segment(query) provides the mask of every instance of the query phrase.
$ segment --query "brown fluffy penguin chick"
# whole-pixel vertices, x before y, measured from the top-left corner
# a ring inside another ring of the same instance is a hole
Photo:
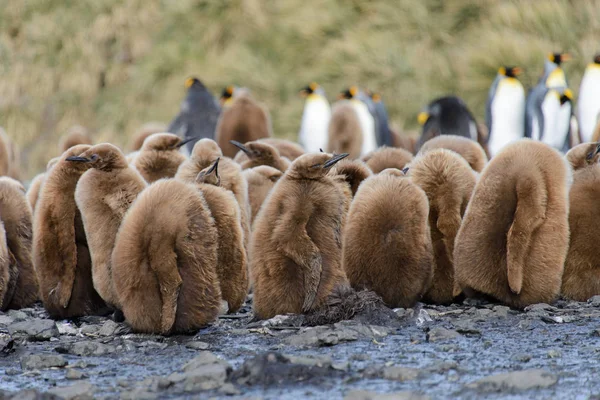
[[[77,145],[66,151],[54,167],[48,172],[41,190],[34,216],[33,233],[33,260],[40,287],[40,294],[46,309],[52,318],[59,319],[106,313],[110,311],[93,286],[91,271],[91,260],[80,213],[76,204],[74,194],[78,180],[87,169],[87,165],[66,160],[70,157],[76,156],[89,149],[90,145]]]
[[[179,151],[181,147],[194,138],[183,140],[176,135],[168,133],[157,133],[149,136],[145,141],[141,149],[133,160],[133,165],[140,173],[147,183],[152,183],[163,178],[171,178],[175,176],[180,165],[186,161],[186,156]]]
[[[412,307],[422,296],[430,286],[433,272],[432,245],[428,222],[429,207],[425,192],[407,178],[387,171],[366,179],[360,187],[351,205],[343,240],[343,265],[350,284],[357,290],[368,289],[378,293],[389,307]]]
[[[395,168],[401,170],[413,159],[413,154],[405,150],[400,148],[382,147],[364,156],[361,160],[376,174],[388,168]]]
[[[244,169],[243,174],[248,184],[248,194],[251,213],[251,224],[253,223],[257,214],[265,200],[277,181],[280,179],[283,174],[282,172],[274,168],[267,166],[260,166],[245,170]]]
[[[343,231],[345,215],[343,207],[345,196],[341,188],[328,174],[332,166],[348,154],[332,156],[324,153],[304,155],[295,160],[270,194],[256,218],[251,243],[251,275],[254,288],[254,314],[261,319],[270,318],[278,314],[307,312],[323,306],[328,296],[337,285],[348,285],[341,263],[341,235]]]
[[[59,152],[63,153],[73,146],[80,145],[91,145],[93,142],[87,131],[87,129],[82,126],[76,125],[69,129],[67,133],[62,136],[59,142]]]
[[[107,304],[119,309],[118,298],[114,289],[112,274],[111,256],[118,230],[126,212],[142,190],[148,185],[137,171],[129,166],[124,155],[119,148],[107,143],[103,143],[92,147],[76,157],[70,157],[71,162],[86,164],[89,170],[82,175],[77,184],[75,195],[75,200],[80,211],[92,262],[92,277],[94,286],[98,293]]]
[[[11,287],[11,277],[14,282],[14,273],[15,275],[14,266],[11,271],[11,261],[9,255],[5,229],[2,221],[0,219],[0,310],[4,310],[8,307],[4,304],[8,304],[11,300],[14,293],[14,283]]]
[[[36,206],[39,196],[40,191],[47,173],[58,161],[61,157],[55,157],[50,160],[47,164],[46,168],[46,172],[41,173],[35,176],[31,182],[27,191],[26,195],[33,212],[35,211]]]
[[[11,278],[9,286],[10,297],[5,297],[1,309],[17,309],[29,306],[38,299],[38,284],[34,269],[31,255],[32,239],[32,216],[31,209],[25,195],[25,189],[21,183],[9,177],[0,177],[0,219],[4,225],[6,243],[8,247],[9,267]]]
[[[433,150],[442,148],[456,152],[466,160],[474,171],[480,173],[488,162],[488,158],[484,149],[480,144],[470,139],[464,137],[453,135],[441,135],[433,138],[424,143],[417,155],[421,155]]]
[[[299,144],[289,140],[269,137],[271,138],[266,138],[258,139],[257,142],[265,143],[270,145],[276,148],[279,152],[280,156],[292,161],[305,153],[303,148]],[[238,151],[233,159],[240,164],[248,160],[248,156],[242,150]]]
[[[593,144],[594,149],[591,153],[587,153],[590,143],[579,145],[567,153],[567,158],[573,164],[573,151],[582,149],[587,150],[582,162],[596,160],[586,167],[578,168],[573,175],[573,183],[571,187],[569,196],[570,206],[569,216],[570,236],[570,243],[565,264],[561,292],[564,297],[577,301],[585,301],[596,295],[600,295],[600,250],[597,245],[598,229],[598,217],[600,217],[600,205],[598,201],[600,194],[600,165],[598,159],[600,152],[600,144]]]
[[[145,139],[153,134],[167,132],[167,126],[164,124],[155,122],[151,122],[145,124],[138,129],[134,134],[130,146],[130,151],[133,152],[139,151],[142,147]]]
[[[261,105],[256,102],[249,93],[234,97],[233,103],[222,111],[215,130],[215,138],[224,155],[231,158],[235,156],[238,150],[230,141],[233,140],[243,143],[272,136],[272,130],[270,117],[268,111]]]
[[[328,134],[327,151],[331,153],[348,153],[351,159],[356,159],[361,155],[363,139],[362,129],[359,118],[355,110],[350,101],[343,100],[335,103],[333,107],[332,113],[328,129]]]
[[[242,226],[244,232],[246,244],[249,240],[250,236],[250,208],[248,198],[248,186],[246,180],[244,179],[240,165],[227,157],[223,157],[223,153],[218,145],[214,140],[205,138],[196,142],[193,148],[189,159],[181,165],[176,174],[176,178],[188,183],[195,183],[198,175],[201,171],[209,167],[219,158],[219,166],[220,186],[225,189],[231,191],[236,199],[240,207]]]
[[[434,255],[434,264],[432,285],[424,296],[424,301],[437,304],[447,304],[452,302],[455,297],[453,254],[454,250],[454,243],[464,214],[476,182],[476,174],[465,160],[454,152],[444,149],[436,149],[418,157],[409,165],[407,174],[415,184],[424,190],[429,202],[429,214],[428,218]]]
[[[113,281],[125,318],[136,332],[159,333],[187,333],[198,329],[215,320],[219,312],[221,294],[216,270],[218,235],[213,219],[201,193],[193,185],[172,179],[158,181],[142,192],[125,216],[118,233],[112,256]]]
[[[231,192],[220,187],[220,180],[218,172],[219,160],[218,158],[213,165],[199,173],[195,184],[201,191],[216,225],[218,237],[217,264],[217,273],[220,284],[222,297],[228,304],[230,314],[238,311],[245,301],[248,291],[248,272],[247,257],[243,231],[241,224],[239,205]]]
[[[372,172],[365,163],[359,160],[350,160],[346,159],[338,163],[334,168],[334,172],[350,189],[352,197],[356,194],[360,184],[372,174]]]
[[[248,142],[244,144],[233,140],[230,143],[239,148],[247,156],[247,160],[240,162],[242,169],[247,169],[262,165],[270,166],[279,170],[284,173],[291,163],[289,160],[281,156],[277,148],[266,143],[259,141]]]
[[[527,139],[523,139],[507,146],[491,160],[482,173],[476,185],[465,214],[455,242],[454,260],[456,280],[467,296],[473,296],[482,293],[497,299],[511,307],[522,308],[535,303],[551,303],[560,292],[562,273],[569,242],[568,213],[569,209],[568,198],[570,175],[570,166],[560,154],[545,144]]]
[[[594,165],[599,163],[600,159],[600,154],[598,151],[598,146],[600,145],[600,141],[595,143],[583,143],[572,148],[566,153],[565,157],[571,166],[574,171]]]

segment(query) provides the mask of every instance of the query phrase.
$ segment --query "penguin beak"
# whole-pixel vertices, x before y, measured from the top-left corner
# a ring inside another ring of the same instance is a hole
[[[519,67],[514,67],[513,66],[512,71],[515,76],[518,76],[522,74],[523,73],[523,69]]]
[[[217,158],[213,165],[211,167],[207,172],[207,174],[211,174],[214,171],[218,178],[218,165],[220,158],[221,157]]]
[[[66,158],[66,161],[75,162],[81,162],[86,163],[91,161],[90,159],[83,157],[75,156],[71,156]]]
[[[402,171],[404,175],[408,175],[407,174],[409,170],[409,167],[406,167],[401,170]]]
[[[299,94],[303,97],[305,97],[309,95],[310,93],[310,88],[311,87],[307,86],[301,89],[300,88]]]
[[[200,137],[198,136],[194,137],[191,137],[183,140],[178,144],[174,147],[177,148],[179,148],[183,146],[188,143],[198,139],[200,139]]]
[[[323,164],[323,168],[326,169],[330,168],[331,167],[336,164],[336,163],[349,156],[349,153],[344,153],[334,156],[329,160]]]
[[[239,142],[234,140],[230,140],[230,143],[238,148],[250,157],[254,156],[253,155],[252,151],[246,147],[246,146]]]
[[[427,112],[420,112],[417,117],[418,123],[422,126],[426,123],[430,116]]]
[[[567,53],[564,53],[560,55],[561,62],[563,62],[571,60],[571,55]]]

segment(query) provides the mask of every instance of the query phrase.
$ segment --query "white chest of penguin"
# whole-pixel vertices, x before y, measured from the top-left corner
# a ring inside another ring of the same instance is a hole
[[[541,107],[544,120],[543,131],[540,135],[538,123],[533,124],[532,138],[536,140],[540,140],[554,148],[559,150],[563,148],[566,139],[569,131],[571,112],[571,102],[566,102],[561,105],[560,100],[560,94],[555,90],[552,89],[547,92]]]
[[[302,119],[300,136],[299,140],[301,144],[307,152],[317,152],[326,147],[327,141],[327,132],[329,123],[331,116],[331,112],[329,104],[326,99],[321,96],[311,94],[306,101]]]
[[[579,95],[578,108],[578,120],[580,125],[581,135],[584,142],[588,142],[592,141],[592,136],[596,125],[600,116],[600,65],[594,64],[587,68],[581,83]]]
[[[523,87],[515,78],[503,79],[499,84],[491,106],[492,120],[492,129],[490,133],[490,142],[489,147],[492,154],[496,154],[506,145],[525,136],[524,135],[525,101],[525,92]]]
[[[358,116],[362,131],[363,135],[363,142],[362,144],[361,155],[364,155],[372,151],[374,151],[377,147],[377,143],[375,133],[375,123],[373,117],[369,111],[367,106],[361,101],[357,99],[352,99],[350,101],[356,112]]]

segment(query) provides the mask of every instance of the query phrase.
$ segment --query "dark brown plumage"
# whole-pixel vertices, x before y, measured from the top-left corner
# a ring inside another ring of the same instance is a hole
[[[455,287],[453,257],[455,239],[461,224],[467,206],[476,182],[476,175],[467,162],[455,152],[444,149],[435,149],[415,158],[409,165],[407,172],[413,182],[425,192],[429,201],[429,214],[428,218],[434,255],[433,261],[434,265],[432,285],[424,296],[425,301],[438,304],[450,304],[459,292]]]
[[[430,151],[441,148],[453,151],[463,157],[469,164],[474,171],[481,172],[487,163],[489,161],[485,151],[479,143],[465,137],[453,135],[441,135],[433,138],[424,143],[418,154],[424,154]]]
[[[5,239],[0,234],[0,240],[6,240],[9,276],[8,289],[1,305],[2,310],[23,308],[29,306],[38,299],[38,284],[33,265],[31,253],[32,239],[32,218],[31,209],[27,201],[24,188],[20,182],[8,177],[0,177],[0,219],[4,226]]]
[[[270,166],[279,170],[284,173],[291,163],[289,160],[281,156],[277,148],[266,143],[259,141],[248,142],[244,144],[235,141],[231,141],[232,144],[237,147],[246,155],[246,159],[240,162],[242,169],[247,169],[262,165]]]
[[[125,216],[118,233],[112,256],[113,280],[122,310],[127,321],[135,331],[162,334],[192,332],[215,320],[218,316],[221,295],[216,269],[218,236],[214,221],[201,193],[194,186],[175,179],[158,181],[142,192]]]
[[[47,171],[51,169],[58,161],[60,157],[55,157],[50,160],[47,164],[46,171],[35,176],[31,182],[27,191],[26,195],[33,212],[35,211],[36,206],[39,196],[40,191],[44,181]]]
[[[94,285],[98,293],[106,303],[116,308],[120,308],[113,284],[111,256],[118,230],[125,214],[140,192],[146,187],[146,183],[139,173],[128,165],[124,154],[116,147],[107,143],[102,143],[94,146],[82,153],[77,157],[71,157],[72,162],[78,162],[86,164],[89,170],[82,175],[76,187],[75,198],[79,210],[80,210],[92,261],[92,277]]]
[[[77,182],[86,169],[87,165],[67,161],[67,157],[76,156],[89,149],[90,145],[77,145],[64,152],[55,166],[48,172],[41,190],[34,217],[33,232],[33,260],[40,287],[40,294],[46,309],[52,318],[59,319],[105,313],[109,310],[93,286],[91,272],[91,261],[80,213],[76,205],[74,195]]]
[[[272,128],[269,114],[265,107],[259,104],[248,94],[244,94],[235,97],[231,106],[223,109],[216,126],[215,136],[216,140],[224,155],[231,158],[235,156],[238,149],[229,142],[233,140],[243,143],[272,136]]]
[[[268,144],[276,148],[279,152],[280,156],[292,161],[305,153],[303,148],[297,143],[289,140],[277,138],[270,137],[256,140],[255,142],[259,142]],[[240,164],[249,159],[248,157],[242,150],[238,151],[233,159]]]
[[[244,170],[243,173],[248,185],[248,195],[251,213],[251,224],[254,220],[266,198],[276,183],[284,173],[276,169],[268,166],[259,166],[250,169]]]
[[[413,154],[401,148],[382,147],[364,156],[361,160],[370,168],[372,172],[376,174],[388,168],[396,168],[402,170],[413,158]]]
[[[366,288],[374,291],[381,296],[386,304],[391,307],[412,307],[418,301],[428,288],[431,282],[433,271],[432,266],[433,262],[431,238],[428,223],[429,206],[425,192],[403,175],[401,171],[386,170],[380,174],[370,177],[362,183],[351,205],[343,240],[343,265],[351,285],[356,289]]]
[[[294,161],[288,170],[275,186],[256,218],[251,244],[251,272],[254,289],[254,308],[255,316],[262,319],[270,318],[278,314],[304,312],[318,308],[325,304],[327,297],[336,286],[348,284],[341,265],[341,243],[345,217],[343,207],[345,196],[341,188],[328,174],[333,165],[348,154],[333,156],[321,153],[303,155]]]
[[[342,100],[335,103],[332,110],[331,118],[328,129],[328,139],[326,151],[330,153],[348,153],[351,160],[359,157],[362,151],[363,137],[362,129],[358,115],[351,103],[347,100]]]
[[[569,238],[568,213],[568,195],[570,175],[570,167],[559,153],[543,143],[524,139],[507,146],[491,160],[482,173],[472,195],[456,239],[454,253],[455,279],[468,297],[481,293],[495,298],[512,307],[521,308],[534,303],[552,302],[560,291],[564,263],[568,248]]]
[[[168,133],[151,134],[144,142],[142,148],[132,161],[134,166],[148,183],[152,183],[163,178],[171,178],[175,176],[180,165],[186,161],[186,157],[180,151],[180,147],[187,143],[190,139],[183,141],[176,135]]]

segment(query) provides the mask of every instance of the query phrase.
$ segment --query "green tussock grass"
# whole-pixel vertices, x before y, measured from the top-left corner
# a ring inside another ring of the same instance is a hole
[[[600,0],[420,0],[337,0],[289,1],[262,0],[103,0],[85,1],[63,0],[0,1],[0,123],[22,148],[24,174],[29,177],[43,169],[48,159],[58,154],[57,140],[72,124],[82,124],[90,129],[95,141],[109,141],[124,146],[138,127],[148,121],[168,122],[177,114],[184,92],[183,82],[187,76],[197,75],[216,93],[230,83],[246,86],[271,110],[275,135],[295,139],[304,103],[297,95],[298,89],[313,80],[322,83],[332,101],[340,90],[354,83],[383,93],[392,122],[401,129],[416,129],[416,116],[422,106],[436,96],[453,93],[462,97],[481,120],[489,86],[501,64],[518,64],[527,70],[522,80],[527,86],[536,82],[548,51],[568,50],[575,59],[564,66],[572,88],[576,94],[583,71],[595,52],[600,51]]]

